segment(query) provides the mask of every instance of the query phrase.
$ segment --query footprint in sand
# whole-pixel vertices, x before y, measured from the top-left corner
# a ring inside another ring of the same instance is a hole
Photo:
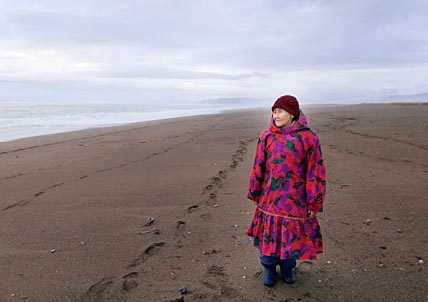
[[[150,257],[155,254],[156,250],[160,247],[164,246],[165,244],[165,242],[161,241],[162,242],[157,242],[153,243],[146,247],[141,255],[133,260],[131,263],[125,267],[129,269],[140,265]]]
[[[221,180],[220,177],[215,176],[211,178],[213,179],[211,180],[213,180],[215,185],[219,184],[220,182],[221,184]]]
[[[205,194],[206,192],[212,190],[214,188],[213,184],[210,184],[206,186],[205,187],[202,192],[201,195]]]
[[[227,177],[227,172],[225,171],[220,171],[219,174],[220,177],[224,179],[225,178]]]
[[[212,292],[203,294],[213,298],[216,297],[235,298],[239,296],[239,292],[228,284],[229,276],[226,272],[225,267],[214,265],[212,265],[207,268],[206,275],[206,279],[204,279],[202,283],[208,288],[214,292]]]
[[[112,277],[108,277],[102,279],[96,283],[91,286],[87,291],[85,297],[81,300],[82,302],[103,301],[104,297],[104,293],[109,291],[110,287],[112,286],[114,282],[114,278]]]
[[[123,290],[127,292],[128,292],[134,289],[138,286],[139,283],[137,279],[138,275],[138,273],[136,272],[132,272],[123,276],[122,287]]]
[[[238,162],[235,160],[231,162],[233,163],[229,166],[234,169],[238,166]]]

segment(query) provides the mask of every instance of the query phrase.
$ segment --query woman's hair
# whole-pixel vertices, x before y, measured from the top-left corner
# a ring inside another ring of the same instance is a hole
[[[297,116],[293,116],[292,122],[295,122],[299,119],[300,115],[300,111],[299,109]]]

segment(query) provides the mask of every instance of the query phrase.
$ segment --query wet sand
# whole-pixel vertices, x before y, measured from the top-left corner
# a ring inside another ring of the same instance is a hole
[[[252,110],[134,124],[126,126],[88,130],[26,139],[0,144],[0,301],[181,301],[245,301],[426,301],[428,281],[426,265],[428,258],[428,106],[424,104],[384,104],[310,108],[305,109],[311,128],[319,134],[328,170],[328,188],[324,213],[319,216],[326,250],[315,263],[299,263],[296,285],[278,283],[273,289],[262,286],[257,254],[245,232],[254,208],[252,202],[246,199],[247,183],[258,135],[268,124],[269,111]],[[183,295],[179,292],[183,287],[189,291]]]

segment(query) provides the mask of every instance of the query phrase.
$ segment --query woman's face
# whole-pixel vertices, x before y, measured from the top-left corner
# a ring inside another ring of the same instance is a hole
[[[286,128],[290,126],[292,123],[293,116],[290,113],[283,109],[279,108],[275,108],[273,111],[272,116],[276,126],[279,128],[286,127]]]

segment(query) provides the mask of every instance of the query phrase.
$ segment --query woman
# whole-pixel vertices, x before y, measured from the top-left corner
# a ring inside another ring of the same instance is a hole
[[[323,252],[323,246],[321,233],[316,214],[322,210],[326,187],[326,172],[318,137],[309,127],[305,116],[299,108],[299,104],[295,96],[285,95],[277,99],[272,108],[270,127],[262,132],[259,138],[253,168],[250,176],[248,198],[254,201],[257,206],[252,222],[246,234],[254,238],[254,245],[260,252],[260,262],[265,267],[263,281],[266,286],[273,286],[277,280],[276,265],[280,266],[282,280],[287,283],[294,283],[296,279],[294,271],[296,260],[316,260],[317,254]]]

